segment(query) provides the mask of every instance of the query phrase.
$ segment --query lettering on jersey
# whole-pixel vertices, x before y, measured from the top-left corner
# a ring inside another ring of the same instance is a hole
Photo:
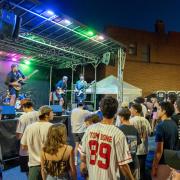
[[[104,141],[108,142],[112,142],[112,137],[107,135],[101,134],[101,140]]]
[[[101,141],[110,142],[108,143],[112,142],[112,136],[107,136],[109,135],[102,134],[95,132],[90,132],[90,138],[93,139],[98,139],[96,140],[100,139]]]
[[[90,138],[95,139],[99,139],[99,137],[100,133],[94,132],[90,132]]]

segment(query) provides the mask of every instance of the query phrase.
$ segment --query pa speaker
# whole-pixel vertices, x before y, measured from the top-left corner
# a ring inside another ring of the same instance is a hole
[[[22,19],[21,17],[17,16],[16,21],[15,29],[13,34],[13,38],[16,39],[18,38],[19,33],[21,25]]]
[[[109,65],[110,60],[111,56],[111,53],[110,52],[106,52],[105,54],[104,52],[102,59],[102,63],[107,64],[105,65]]]

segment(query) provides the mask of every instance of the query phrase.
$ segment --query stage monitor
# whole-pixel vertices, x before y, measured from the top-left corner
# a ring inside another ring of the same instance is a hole
[[[58,116],[62,115],[62,106],[58,105],[52,105],[50,106],[52,109],[54,114]]]

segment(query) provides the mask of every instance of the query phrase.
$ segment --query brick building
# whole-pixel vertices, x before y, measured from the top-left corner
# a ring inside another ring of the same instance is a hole
[[[155,32],[149,32],[141,30],[130,29],[126,28],[114,27],[108,27],[106,30],[107,34],[113,38],[121,42],[127,46],[127,54],[124,72],[124,80],[138,87],[143,89],[143,94],[146,95],[158,90],[163,90],[167,91],[171,90],[180,91],[180,32],[166,32],[164,23],[161,21],[157,21],[155,25]],[[116,75],[117,71],[117,65],[113,66],[103,66],[101,75],[107,76],[111,74]]]

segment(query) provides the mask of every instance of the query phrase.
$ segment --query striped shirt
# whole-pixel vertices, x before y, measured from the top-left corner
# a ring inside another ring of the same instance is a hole
[[[117,179],[117,175],[119,171],[119,166],[122,165],[126,164],[132,161],[125,135],[124,136],[123,132],[113,125],[107,125],[100,123],[96,123],[98,124],[91,125],[87,130],[82,140],[82,153],[86,156],[86,160],[89,176],[89,180],[97,180],[101,179],[106,180],[113,180]]]
[[[148,137],[151,133],[151,127],[149,121],[143,117],[139,116],[136,116],[132,118],[131,117],[130,122],[133,126],[134,124],[134,126],[137,130],[141,139],[141,141],[142,143],[138,145],[137,150],[137,155],[146,155],[148,152]]]

